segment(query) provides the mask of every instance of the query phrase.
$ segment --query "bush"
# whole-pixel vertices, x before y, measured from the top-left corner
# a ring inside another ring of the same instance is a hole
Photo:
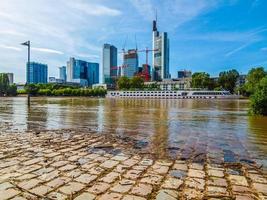
[[[25,87],[26,93],[34,96],[38,94],[38,89],[39,91],[38,85],[34,84],[26,84]]]
[[[254,115],[263,115],[267,116],[267,76],[264,76],[266,77],[262,79],[259,84],[256,88],[254,93],[251,97],[250,113]]]
[[[24,89],[19,89],[21,90],[17,90],[17,94],[27,94],[26,90]]]
[[[17,94],[17,86],[14,84],[13,84],[9,86],[7,90],[7,95],[10,96],[16,96]]]
[[[50,89],[39,89],[38,91],[38,95],[45,96],[51,96],[52,93]]]

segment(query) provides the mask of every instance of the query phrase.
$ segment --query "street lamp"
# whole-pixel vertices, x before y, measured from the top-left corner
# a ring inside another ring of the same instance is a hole
[[[26,42],[20,44],[26,46],[28,47],[28,60],[27,65],[30,65],[30,41],[26,41]],[[27,98],[28,96],[27,100],[28,98],[28,106],[30,106],[30,95],[29,92]],[[26,79],[26,84],[28,84],[27,80]]]

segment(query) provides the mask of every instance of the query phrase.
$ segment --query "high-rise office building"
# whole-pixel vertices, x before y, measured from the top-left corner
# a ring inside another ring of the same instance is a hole
[[[48,67],[46,64],[43,64],[35,62],[29,62],[31,63],[27,63],[27,83],[47,83]]]
[[[138,54],[136,49],[130,49],[132,50],[128,50],[128,52],[123,55],[123,66],[121,71],[121,75],[126,77],[131,78],[136,74],[138,73]]]
[[[152,51],[152,79],[156,81],[170,78],[169,67],[169,41],[167,33],[165,32],[160,33],[157,29],[157,22],[153,20],[153,33],[152,48],[157,51]]]
[[[9,83],[11,86],[14,82],[14,74],[12,73],[6,73],[8,77],[9,81]]]
[[[99,65],[98,63],[94,63],[88,62],[82,60],[78,60],[74,58],[70,58],[70,59],[67,63],[67,82],[79,83],[82,86],[88,86],[94,84],[99,83]]]
[[[88,85],[92,86],[91,85],[99,83],[99,63],[94,63],[88,62],[87,71],[87,75]]]
[[[177,78],[188,78],[192,77],[192,72],[187,70],[179,70],[177,73]]]
[[[102,56],[101,75],[101,82],[105,84],[109,84],[114,83],[114,81],[118,76],[117,57],[117,48],[114,46],[109,44],[105,44],[103,45]]]
[[[59,79],[60,79],[64,82],[66,82],[67,78],[66,70],[66,66],[61,66],[63,67],[59,67]]]

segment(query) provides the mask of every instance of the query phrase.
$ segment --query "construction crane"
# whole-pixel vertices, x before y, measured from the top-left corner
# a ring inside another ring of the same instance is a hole
[[[157,50],[159,49],[148,49],[148,47],[145,48],[147,49],[139,50],[137,49],[134,51],[139,52],[144,52],[146,53],[146,57],[145,70],[143,72],[136,74],[141,77],[146,81],[149,81],[151,77],[150,76],[150,75],[148,67],[148,56],[149,52],[159,51]],[[121,66],[113,66],[112,65],[111,70],[117,70],[121,69],[126,68],[129,66],[127,65],[123,65]],[[126,47],[123,47],[122,52],[118,52],[119,54],[123,54],[123,58],[126,53],[125,48]]]
[[[137,50],[137,52],[145,52],[146,54],[146,59],[145,70],[143,72],[139,73],[139,77],[140,75],[143,79],[144,78],[145,81],[149,81],[151,77],[150,76],[149,70],[148,67],[148,56],[149,52],[159,51],[157,50],[159,49],[148,49],[148,47],[145,48],[147,49],[141,50]]]

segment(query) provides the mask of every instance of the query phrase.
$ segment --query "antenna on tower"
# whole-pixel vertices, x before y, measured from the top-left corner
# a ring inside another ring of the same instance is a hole
[[[153,20],[153,31],[157,31],[157,9],[155,9],[155,20]]]
[[[136,35],[136,33],[135,36],[135,40],[136,50],[136,52],[138,48],[137,45]]]
[[[157,23],[157,9],[155,7],[155,19]]]

